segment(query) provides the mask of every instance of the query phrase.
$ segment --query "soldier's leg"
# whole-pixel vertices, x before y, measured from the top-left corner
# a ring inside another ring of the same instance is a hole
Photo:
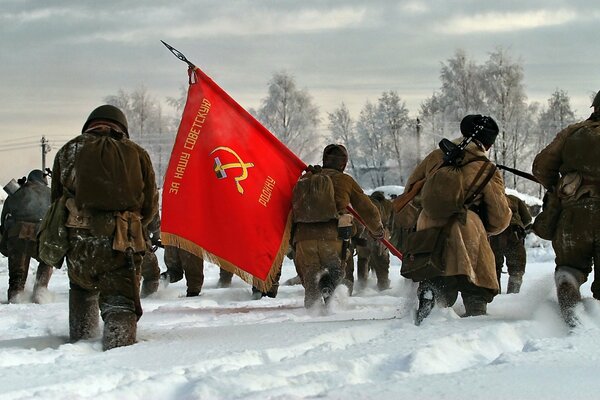
[[[499,289],[499,293],[503,292],[502,291],[501,286],[501,277],[502,271],[504,264],[505,253],[506,247],[503,243],[503,233],[495,236],[490,237],[490,246],[493,252],[495,260],[496,269],[496,273],[498,281]]]
[[[9,279],[8,294],[8,302],[11,303],[17,301],[17,296],[23,292],[25,287],[29,268],[30,257],[24,253],[15,251],[10,253],[8,260]]]
[[[69,329],[70,341],[73,342],[92,338],[98,333],[99,319],[99,313],[98,290],[87,290],[74,283],[70,283],[69,296]]]
[[[202,258],[181,249],[180,253],[180,257],[183,268],[185,274],[187,290],[186,297],[194,297],[200,295],[204,280],[204,263]]]
[[[418,307],[415,318],[415,325],[420,325],[425,318],[430,314],[435,304],[436,304],[440,307],[448,307],[453,305],[457,298],[458,294],[455,277],[437,277],[420,282],[417,292],[418,298]]]
[[[177,247],[171,246],[165,246],[164,255],[164,260],[167,270],[161,274],[161,278],[166,280],[168,284],[169,283],[174,283],[180,281],[184,276],[184,272],[180,254],[184,252]]]
[[[318,241],[318,248],[319,256],[323,269],[321,278],[319,282],[319,289],[326,304],[328,303],[336,287],[343,282],[345,271],[342,267],[342,263],[340,257],[342,245],[342,241],[332,240],[326,241]]]
[[[509,245],[509,248],[506,253],[506,261],[509,275],[509,279],[507,287],[507,293],[519,293],[521,287],[526,265],[526,251],[523,239],[520,239],[515,233]]]
[[[305,308],[310,308],[321,302],[321,295],[319,290],[318,281],[320,277],[320,262],[318,253],[317,242],[316,240],[297,241],[294,261],[297,271],[300,277],[305,290],[304,301]]]
[[[357,286],[361,289],[365,288],[368,280],[369,266],[371,255],[371,251],[368,246],[357,246]]]
[[[348,287],[349,295],[352,295],[354,286],[354,264],[353,249],[352,245],[348,251],[348,256],[345,265],[344,281],[342,282]]]
[[[390,261],[389,257],[389,253],[386,249],[376,254],[372,255],[372,266],[375,271],[377,279],[377,287],[379,291],[386,290],[390,288],[389,272],[389,265]]]
[[[138,254],[127,255],[123,253],[118,253],[111,259],[105,260],[116,265],[116,269],[104,273],[98,276],[99,300],[101,315],[104,321],[103,340],[103,349],[107,350],[117,347],[130,345],[136,343],[137,321],[142,314],[139,285],[142,255]]]
[[[557,296],[561,314],[567,325],[574,327],[579,323],[573,309],[581,299],[580,286],[587,280],[587,276],[591,272],[594,253],[594,235],[596,220],[589,210],[579,206],[573,206],[562,211],[553,243],[556,256],[555,280],[557,291]]]
[[[47,289],[49,282],[53,272],[53,267],[46,264],[42,262],[40,262],[37,268],[35,284],[33,290],[33,298],[34,302],[39,303],[41,302],[41,298],[43,291]]]
[[[457,276],[456,279],[458,288],[461,294],[465,308],[465,317],[485,315],[487,314],[487,304],[491,302],[495,296],[495,294],[493,290],[476,286],[465,276]]]
[[[221,268],[220,267],[219,278],[217,285],[217,288],[226,288],[230,287],[232,281],[233,275],[233,273]]]
[[[154,293],[158,290],[159,285],[160,273],[160,269],[159,265],[158,260],[154,252],[150,251],[147,251],[144,256],[142,260],[141,273],[143,279],[141,291],[141,297],[143,298],[148,296]]]

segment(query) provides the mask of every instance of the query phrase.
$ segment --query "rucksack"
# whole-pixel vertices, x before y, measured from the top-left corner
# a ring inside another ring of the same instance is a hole
[[[75,161],[75,203],[79,209],[85,209],[103,211],[139,210],[142,205],[144,183],[139,155],[135,146],[127,140],[120,140],[107,135],[90,134],[92,137],[85,141],[79,151]]]
[[[600,161],[598,157],[598,148],[600,148],[600,123],[590,123],[584,125],[567,137],[561,154],[562,158],[562,168],[566,171],[577,171],[586,176],[596,178],[600,178]]]
[[[300,177],[293,189],[292,196],[292,214],[294,222],[311,223],[320,222],[324,222],[337,219],[338,215],[335,200],[333,183],[330,177],[322,172],[321,167],[318,166],[314,167],[309,167],[308,171]]]
[[[421,191],[421,205],[425,213],[430,217],[434,219],[447,219],[454,215],[463,213],[469,202],[475,200],[472,193],[467,200],[464,196],[470,192],[481,176],[490,162],[484,157],[477,157],[457,166],[454,165],[442,166],[433,172],[426,180]],[[472,182],[465,183],[462,167],[474,161],[486,161]],[[495,170],[495,166],[482,183],[475,196],[491,178]]]

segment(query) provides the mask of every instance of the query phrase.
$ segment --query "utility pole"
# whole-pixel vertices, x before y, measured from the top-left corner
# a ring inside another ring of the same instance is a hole
[[[417,116],[416,121],[416,126],[415,124],[416,131],[417,141],[416,139],[417,149],[417,161],[420,162],[421,160],[421,131],[422,127],[420,119]]]
[[[42,171],[45,172],[46,170],[46,154],[50,152],[51,148],[45,136],[42,136],[41,140],[42,158]]]

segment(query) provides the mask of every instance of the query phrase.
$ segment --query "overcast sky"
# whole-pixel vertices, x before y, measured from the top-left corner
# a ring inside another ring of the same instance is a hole
[[[584,1],[534,0],[338,1],[296,0],[198,1],[186,0],[168,1],[0,0],[0,156],[2,160],[0,184],[40,166],[40,148],[35,145],[44,134],[55,147],[48,157],[50,164],[59,144],[78,133],[89,112],[107,95],[116,94],[119,89],[131,91],[143,84],[157,100],[179,96],[181,86],[187,84],[186,66],[169,53],[158,40],[163,39],[178,49],[212,78],[245,108],[257,107],[266,93],[266,84],[274,72],[285,70],[294,76],[298,85],[311,93],[324,121],[327,114],[345,101],[355,118],[367,100],[375,102],[383,91],[396,89],[414,117],[421,102],[440,87],[439,74],[441,65],[460,48],[481,64],[498,45],[508,49],[513,57],[523,61],[527,100],[545,103],[555,89],[567,90],[578,117],[588,117],[591,94],[600,89],[600,54],[598,40],[600,29],[600,2]],[[8,150],[16,144],[25,143],[26,149]]]

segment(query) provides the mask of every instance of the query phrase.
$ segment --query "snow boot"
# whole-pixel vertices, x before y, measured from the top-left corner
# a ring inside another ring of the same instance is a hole
[[[579,289],[579,285],[575,277],[567,271],[563,270],[557,270],[555,273],[555,280],[557,288],[557,297],[561,315],[566,324],[571,328],[574,328],[580,323],[575,313],[575,307],[581,300],[581,295]]]
[[[463,302],[465,307],[465,311],[464,317],[479,316],[487,314],[487,302],[481,299],[465,298],[463,296]]]
[[[150,280],[144,279],[142,285],[141,293],[141,297],[144,298],[152,294],[156,293],[159,287],[159,280]]]
[[[519,293],[522,283],[523,277],[520,275],[510,275],[509,278],[507,288],[507,294],[515,293]]]
[[[71,343],[80,340],[90,339],[98,333],[99,317],[98,294],[79,289],[69,289],[69,334]]]
[[[419,291],[418,300],[419,303],[415,318],[415,325],[419,326],[422,322],[431,312],[435,304],[435,297],[433,289],[430,285],[427,285]]]
[[[132,312],[126,311],[110,312],[105,317],[104,325],[103,338],[102,337],[103,350],[109,350],[118,347],[131,345],[136,342],[137,320],[137,316]]]
[[[200,295],[200,291],[192,291],[188,290],[186,293],[186,297],[196,297]]]

